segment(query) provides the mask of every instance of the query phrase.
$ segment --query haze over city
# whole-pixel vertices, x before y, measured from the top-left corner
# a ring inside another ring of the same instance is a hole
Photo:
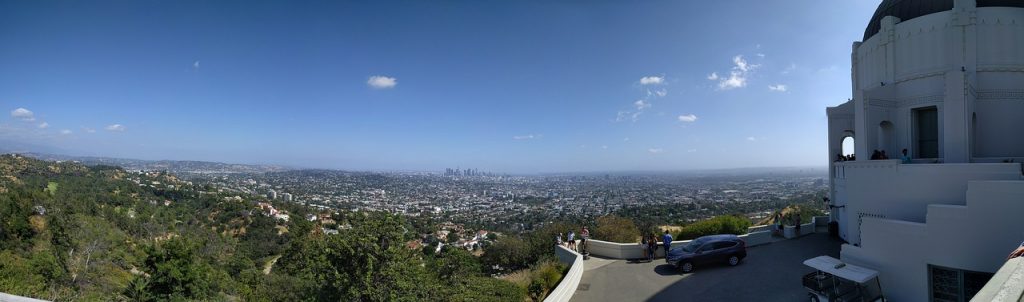
[[[11,150],[146,159],[197,160],[359,170],[440,170],[458,167],[513,173],[713,169],[747,167],[820,166],[827,162],[825,107],[844,103],[850,96],[850,41],[859,39],[876,1],[692,2],[592,3],[582,5],[554,2],[498,3],[329,3],[141,2],[105,3],[0,1],[0,42],[11,47],[0,47],[0,144]]]

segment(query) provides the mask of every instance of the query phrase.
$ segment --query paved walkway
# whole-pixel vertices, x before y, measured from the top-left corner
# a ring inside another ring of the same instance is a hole
[[[697,267],[693,273],[682,275],[660,258],[652,262],[638,262],[594,258],[584,261],[585,272],[571,301],[787,301],[806,299],[806,292],[800,281],[801,276],[812,270],[801,263],[805,260],[820,255],[838,256],[841,242],[819,233],[805,236],[798,239],[780,241],[748,249],[748,257],[735,267],[723,265]]]

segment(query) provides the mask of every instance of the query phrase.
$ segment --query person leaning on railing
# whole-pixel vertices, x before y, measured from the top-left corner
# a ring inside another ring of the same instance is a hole
[[[1017,249],[1010,253],[1007,260],[1008,260],[1019,257],[1024,256],[1024,242],[1021,243],[1021,244]]]

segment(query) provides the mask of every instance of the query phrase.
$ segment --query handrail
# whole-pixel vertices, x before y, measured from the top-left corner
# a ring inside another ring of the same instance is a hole
[[[555,245],[555,252],[561,262],[568,264],[570,268],[559,283],[557,287],[550,292],[544,300],[546,302],[565,302],[570,300],[575,292],[580,282],[584,270],[583,257],[578,253],[560,245]]]

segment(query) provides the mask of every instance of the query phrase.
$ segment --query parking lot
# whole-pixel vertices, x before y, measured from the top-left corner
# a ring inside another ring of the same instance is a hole
[[[819,233],[806,236],[798,239],[778,241],[770,244],[748,248],[748,257],[735,267],[724,265],[697,267],[693,273],[682,275],[660,258],[652,262],[639,262],[623,260],[611,260],[592,258],[584,262],[585,270],[578,288],[573,297],[573,301],[784,301],[802,300],[806,298],[806,293],[801,284],[800,276],[813,270],[801,264],[804,260],[821,255],[838,256],[841,242]]]

